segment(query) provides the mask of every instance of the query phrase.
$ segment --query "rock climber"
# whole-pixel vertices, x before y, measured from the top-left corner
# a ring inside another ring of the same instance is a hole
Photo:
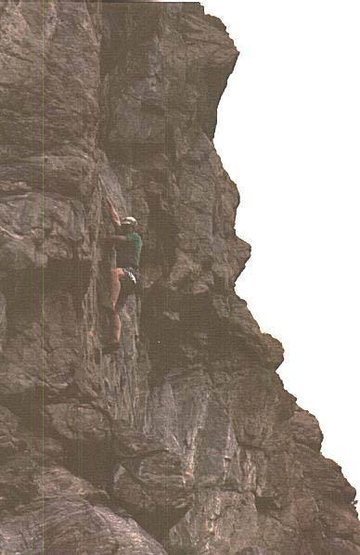
[[[111,343],[108,347],[116,349],[120,343],[121,331],[121,321],[117,309],[117,305],[121,292],[126,295],[135,291],[139,278],[139,265],[142,246],[142,239],[137,230],[138,223],[134,217],[128,216],[121,220],[118,214],[110,200],[106,200],[115,229],[115,235],[110,235],[105,238],[106,243],[114,246],[116,253],[116,268],[111,270],[111,302],[113,314],[113,335]]]

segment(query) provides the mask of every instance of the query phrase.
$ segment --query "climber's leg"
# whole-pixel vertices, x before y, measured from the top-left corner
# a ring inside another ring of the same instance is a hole
[[[117,268],[112,270],[111,281],[111,300],[113,312],[113,340],[116,344],[120,342],[121,332],[121,322],[120,317],[116,309],[116,305],[121,291],[121,279],[125,276],[124,272],[121,268]]]
[[[116,268],[111,271],[111,301],[113,310],[115,311],[116,304],[119,298],[119,297],[121,290],[121,282],[120,280],[125,276],[124,272],[122,268]]]
[[[113,341],[118,344],[119,342],[120,344],[121,332],[121,320],[119,315],[116,310],[115,312],[114,310],[114,314],[113,316],[114,320],[113,327]]]

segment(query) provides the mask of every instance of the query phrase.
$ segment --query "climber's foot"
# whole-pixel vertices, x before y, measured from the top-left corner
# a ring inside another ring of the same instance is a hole
[[[101,352],[99,348],[97,346],[94,350],[94,360],[96,364],[100,364],[101,360]]]
[[[105,354],[110,354],[115,352],[119,349],[120,343],[115,341],[105,345],[102,349],[102,353]]]

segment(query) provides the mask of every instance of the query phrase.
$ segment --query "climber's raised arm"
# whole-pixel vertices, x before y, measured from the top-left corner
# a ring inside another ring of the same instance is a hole
[[[106,201],[109,209],[110,215],[114,225],[117,227],[120,227],[121,225],[121,221],[119,215],[111,201],[108,198]]]

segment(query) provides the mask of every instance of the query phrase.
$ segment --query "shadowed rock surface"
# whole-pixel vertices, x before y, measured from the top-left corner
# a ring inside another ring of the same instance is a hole
[[[0,0],[0,549],[1,553],[195,555],[352,555],[360,553],[360,529],[354,505],[355,491],[344,478],[338,465],[320,455],[322,435],[315,417],[297,406],[296,399],[286,392],[276,372],[284,357],[280,342],[261,332],[244,302],[234,293],[234,285],[250,255],[250,247],[235,235],[234,226],[239,193],[224,170],[213,145],[217,105],[239,55],[220,20],[206,15],[199,4],[77,1],[41,1]],[[145,247],[142,258],[143,292],[129,297],[121,310],[123,333],[121,349],[111,356],[101,353],[109,334],[109,272],[115,257],[101,240],[113,229],[104,201],[109,197],[122,215],[133,214],[139,220]]]

